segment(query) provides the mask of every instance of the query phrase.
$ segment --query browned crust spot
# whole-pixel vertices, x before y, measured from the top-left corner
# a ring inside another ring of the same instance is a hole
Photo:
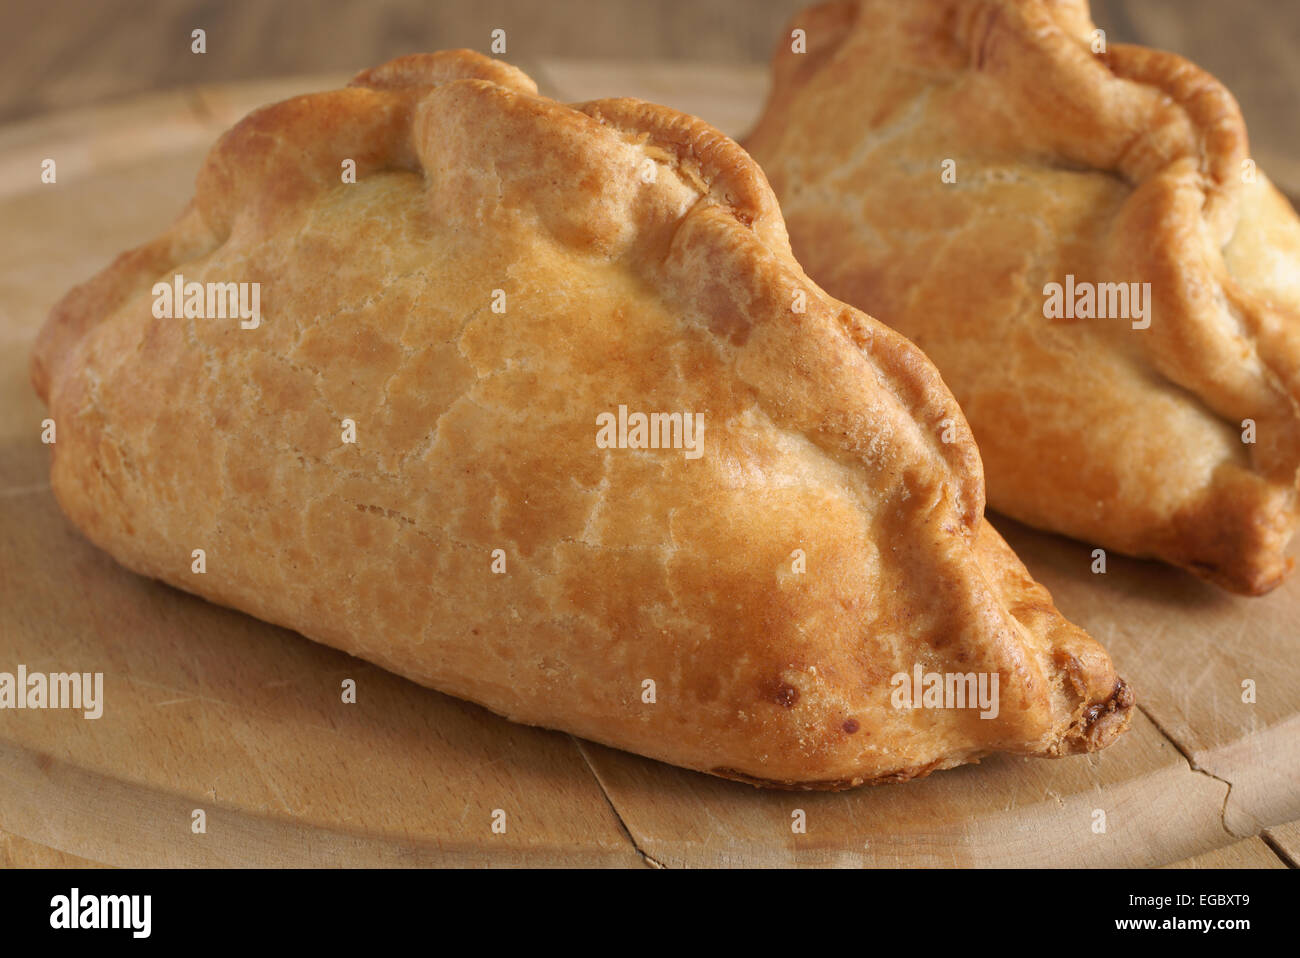
[[[1100,750],[1110,744],[1128,727],[1136,701],[1136,696],[1131,686],[1122,678],[1117,678],[1116,686],[1109,697],[1104,701],[1088,707],[1066,733],[1059,746],[1049,752],[1052,758]]]

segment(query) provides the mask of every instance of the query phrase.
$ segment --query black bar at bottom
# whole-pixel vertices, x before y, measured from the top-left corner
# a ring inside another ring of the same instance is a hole
[[[154,942],[205,946],[284,943],[298,949],[315,945],[335,949],[349,942],[373,945],[403,933],[432,950],[473,951],[453,943],[463,935],[493,947],[515,934],[536,946],[621,947],[637,944],[676,950],[685,940],[697,946],[714,935],[733,947],[750,939],[763,948],[784,947],[787,939],[808,950],[829,946],[831,937],[845,936],[868,951],[887,942],[919,945],[1074,942],[1083,947],[1100,935],[1145,946],[1162,938],[1181,944],[1193,936],[1231,947],[1245,936],[1294,929],[1298,889],[1295,871],[986,870],[982,871],[558,871],[138,870],[100,871],[56,869],[0,871],[0,931],[7,946],[38,939],[93,949]]]

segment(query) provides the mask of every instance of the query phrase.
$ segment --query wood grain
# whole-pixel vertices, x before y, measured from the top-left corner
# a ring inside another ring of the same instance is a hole
[[[87,868],[104,867],[99,863],[67,854],[7,832],[0,831],[0,868]]]
[[[347,0],[295,0],[291,4],[249,0],[169,0],[100,0],[45,0],[38,4],[8,4],[0,33],[0,122],[11,122],[55,109],[66,110],[160,90],[319,73],[355,71],[405,53],[461,46],[487,51],[491,29],[506,29],[511,62],[563,59],[642,63],[652,61],[702,61],[725,66],[764,66],[785,24],[812,0],[558,0],[540,5],[534,0],[376,0],[361,5]],[[1266,167],[1300,159],[1300,56],[1300,4],[1259,0],[1091,0],[1094,18],[1113,42],[1141,43],[1178,51],[1219,76],[1240,99]],[[190,31],[201,26],[209,32],[208,53],[197,56],[190,51]]]
[[[1293,868],[1300,868],[1300,821],[1294,821],[1267,828],[1264,833],[1265,838],[1273,849]]]
[[[1255,836],[1236,843],[1180,861],[1165,867],[1172,868],[1199,869],[1287,869],[1287,865],[1262,838]]]
[[[54,299],[118,252],[155,234],[183,207],[203,152],[217,134],[254,105],[338,82],[335,76],[196,89],[0,129],[0,271],[0,668],[103,670],[108,684],[105,717],[93,722],[56,712],[0,712],[0,864],[531,865],[1158,865],[1221,853],[1242,861],[1260,850],[1236,840],[1297,817],[1300,681],[1295,652],[1300,593],[1295,580],[1265,600],[1227,598],[1173,570],[1112,556],[1106,577],[1090,575],[1088,547],[995,520],[1070,615],[1109,645],[1144,708],[1129,734],[1104,753],[1057,761],[1002,757],[905,785],[830,795],[762,792],[509,722],[272,627],[129,574],[89,545],[64,521],[48,490],[46,452],[37,439],[45,412],[25,381],[28,346]],[[645,70],[541,61],[531,67],[548,93],[576,101],[619,91],[646,94],[741,133],[760,105],[757,75],[660,64]],[[40,185],[39,162],[46,155],[59,160],[59,183]],[[1257,680],[1259,702],[1246,708],[1238,687],[1245,676]],[[493,836],[488,822],[495,807],[507,810],[508,833]],[[339,701],[344,676],[360,683],[356,706]],[[790,832],[792,810],[807,813],[808,834]],[[1283,825],[1267,833],[1278,848],[1295,839]],[[207,812],[207,833],[190,831],[195,807]]]
[[[1140,714],[1127,734],[1106,752],[1055,761],[1001,756],[897,787],[887,786],[842,793],[774,793],[701,776],[619,751],[583,742],[583,750],[639,849],[652,860],[667,867],[713,867],[735,865],[787,867],[1153,866],[1208,851],[1231,840],[1220,819],[1227,786],[1190,770],[1178,751]],[[806,813],[807,834],[792,831],[796,809]]]
[[[1176,744],[1194,767],[1232,785],[1224,821],[1234,836],[1255,835],[1266,825],[1300,817],[1300,655],[1295,654],[1300,631],[1300,584],[1294,576],[1270,595],[1254,599],[1229,595],[1178,570],[1117,555],[1108,556],[1106,575],[1092,575],[1090,545],[1035,532],[1001,517],[996,523],[1034,575],[1048,587],[1066,616],[1090,631],[1110,652],[1120,670],[1136,686],[1141,710]],[[1254,682],[1256,702],[1243,701],[1243,682]]]
[[[805,3],[798,0],[562,0],[543,3],[532,0],[371,0],[362,5],[348,0],[294,0],[290,3],[255,0],[98,0],[44,0],[39,4],[7,4],[0,33],[0,122],[10,122],[48,111],[100,104],[153,91],[331,72],[353,72],[407,53],[462,47],[488,52],[493,29],[506,30],[506,58],[522,66],[541,58],[596,59],[619,61],[691,60],[727,65],[765,63],[784,22]],[[198,26],[208,31],[206,54],[191,53],[191,31]]]

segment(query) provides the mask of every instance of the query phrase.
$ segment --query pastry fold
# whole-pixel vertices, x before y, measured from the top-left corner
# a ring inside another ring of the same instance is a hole
[[[865,0],[814,7],[792,22],[806,31],[807,53],[778,49],[770,102],[746,146],[763,166],[782,205],[795,254],[818,284],[906,335],[934,361],[965,412],[981,450],[991,507],[1030,524],[1134,555],[1163,558],[1233,591],[1258,595],[1276,586],[1293,564],[1283,553],[1297,523],[1297,476],[1300,471],[1300,219],[1249,157],[1245,125],[1232,95],[1212,77],[1174,54],[1105,42],[1081,0]]]
[[[777,204],[758,166],[734,143],[700,120],[632,99],[567,106],[545,98],[519,70],[463,50],[404,58],[359,75],[349,88],[297,98],[254,112],[222,137],[203,165],[194,200],[168,233],[119,259],[56,305],[33,354],[32,378],[57,423],[51,483],[64,512],[90,539],[131,569],[298,632],[521,722],[550,727],[687,767],[763,784],[819,788],[903,780],[1001,751],[1048,757],[1104,747],[1126,726],[1134,698],[1100,646],[1063,617],[984,518],[980,461],[964,418],[933,366],[904,338],[820,291],[794,261]],[[158,317],[160,291],[180,273],[186,283],[260,283],[260,320]],[[996,708],[900,706],[899,678],[920,675],[997,676]],[[637,412],[702,422],[693,446],[665,431],[657,447],[634,439]]]

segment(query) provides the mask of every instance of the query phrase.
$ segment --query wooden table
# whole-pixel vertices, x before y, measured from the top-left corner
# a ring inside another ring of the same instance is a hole
[[[26,383],[29,344],[52,302],[116,253],[158,233],[187,201],[201,156],[218,134],[255,105],[343,81],[332,76],[166,93],[0,129],[0,541],[0,669],[104,671],[105,716],[91,722],[67,712],[0,711],[0,862],[25,865],[846,865],[1164,865],[1276,867],[1300,864],[1300,576],[1261,600],[1230,597],[1171,569],[1112,556],[1106,576],[1091,575],[1089,547],[994,519],[1066,614],[1104,642],[1140,696],[1131,731],[1101,754],[1052,761],[999,757],[913,783],[834,794],[773,793],[696,774],[550,732],[514,724],[287,632],[130,574],[85,542],[61,515],[51,495],[39,430],[45,411]],[[743,133],[759,109],[767,81],[763,68],[545,61],[522,64],[549,94],[571,101],[612,94],[641,96],[699,114],[732,135]],[[342,705],[338,689],[348,676],[358,681],[358,704]],[[793,835],[788,824],[794,808],[807,811],[808,834]],[[39,183],[40,162],[58,160],[58,184]],[[1259,689],[1254,705],[1240,701],[1246,678]],[[508,815],[505,834],[491,831],[496,809]],[[204,834],[191,829],[196,808],[207,816]]]

